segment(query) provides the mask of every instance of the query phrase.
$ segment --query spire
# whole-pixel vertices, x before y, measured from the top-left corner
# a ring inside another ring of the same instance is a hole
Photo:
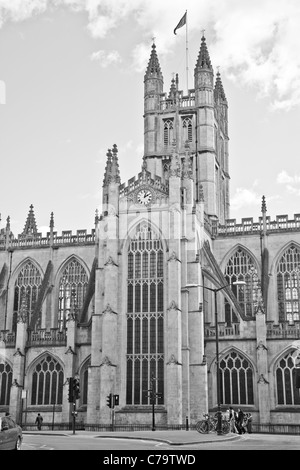
[[[226,103],[227,103],[227,101],[223,86],[220,73],[218,69],[218,71],[216,77],[216,79],[214,91],[215,100],[218,101],[220,100]]]
[[[176,95],[176,93],[177,89],[176,84],[174,76],[171,81],[171,85],[169,95],[169,99],[175,99]]]
[[[261,210],[263,214],[267,212],[266,203],[265,196],[262,196],[262,206]]]
[[[24,228],[24,229],[21,235],[26,237],[29,236],[33,236],[37,235],[37,227],[35,219],[35,217],[33,209],[33,205],[31,203],[30,208],[27,218]]]
[[[201,39],[201,44],[196,65],[196,68],[207,69],[212,70],[212,67],[211,62],[206,43],[206,38],[205,40],[204,34]]]
[[[103,184],[103,186],[107,186],[109,184],[110,180],[111,173],[112,159],[112,154],[111,149],[108,149],[108,151],[106,155],[107,157],[106,165],[105,170]]]
[[[120,183],[120,174],[119,170],[118,155],[117,157],[118,150],[116,144],[114,144],[112,150],[108,149],[107,155],[107,159],[104,177],[103,183],[103,187],[108,185],[112,182]]]
[[[115,144],[113,145],[112,154],[111,174],[111,181],[113,182],[120,183],[120,175],[118,157],[118,152],[117,145]]]
[[[51,212],[50,219],[50,225],[49,223],[50,230],[53,230],[54,226],[54,216],[53,212]]]
[[[150,77],[154,75],[159,76],[157,77],[162,78],[162,74],[158,58],[156,51],[156,46],[153,41],[151,53],[147,68],[145,74],[145,78]]]

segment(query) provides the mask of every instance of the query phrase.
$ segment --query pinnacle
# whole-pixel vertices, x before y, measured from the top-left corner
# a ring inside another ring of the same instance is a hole
[[[156,74],[160,76],[162,75],[158,58],[156,51],[156,45],[153,43],[150,57],[145,75],[150,75]]]
[[[199,53],[196,65],[196,67],[198,67],[202,69],[207,69],[212,70],[212,66],[211,62],[206,43],[206,40],[204,36],[202,36],[201,40],[201,44]]]
[[[24,228],[24,229],[21,235],[26,237],[29,236],[34,236],[38,234],[37,228],[34,211],[33,209],[33,205],[31,203],[30,208],[27,218]]]
[[[215,91],[215,96],[216,98],[220,97],[224,102],[227,102],[226,96],[224,90],[221,78],[220,72],[218,70],[216,77],[215,88],[214,93]]]

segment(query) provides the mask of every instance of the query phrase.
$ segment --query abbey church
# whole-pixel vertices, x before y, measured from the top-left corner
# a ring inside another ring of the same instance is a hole
[[[49,214],[49,230],[46,236],[38,232],[35,211],[31,204],[22,234],[15,234],[8,216],[0,233],[0,415],[9,412],[24,426],[34,423],[37,412],[42,414],[45,426],[69,424],[74,408],[68,397],[70,377],[79,376],[80,395],[76,402],[77,420],[86,426],[143,425],[151,427],[154,403],[156,424],[162,426],[194,425],[207,412],[212,413],[231,406],[252,414],[254,424],[261,426],[299,425],[300,397],[296,382],[296,357],[300,348],[299,308],[300,282],[300,215],[279,215],[272,221],[267,214],[267,202],[263,195],[258,220],[243,218],[240,222],[230,218],[230,197],[228,103],[219,71],[215,74],[204,35],[195,62],[193,87],[185,94],[180,90],[178,74],[174,76],[166,91],[156,45],[152,44],[144,79],[144,153],[141,159],[141,171],[127,182],[122,182],[117,144],[109,143],[102,189],[102,211],[95,214],[94,229],[56,232],[54,213]],[[119,397],[112,409],[107,404],[110,394]]]

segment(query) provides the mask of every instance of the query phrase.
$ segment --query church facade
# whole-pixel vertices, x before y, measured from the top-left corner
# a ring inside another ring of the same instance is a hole
[[[126,183],[121,183],[118,149],[115,143],[108,151],[102,191],[102,213],[96,212],[94,228],[90,231],[55,233],[53,212],[50,217],[49,231],[45,238],[38,232],[33,205],[29,210],[23,232],[14,237],[9,216],[0,234],[0,414],[9,411],[20,423],[33,424],[39,411],[47,423],[68,423],[75,408],[68,398],[70,377],[79,376],[80,395],[76,402],[77,419],[86,425],[135,424],[151,425],[154,402],[156,424],[168,426],[195,424],[204,414],[233,406],[252,413],[254,422],[263,425],[298,424],[300,405],[296,363],[299,345],[300,241],[300,213],[291,220],[285,214],[272,221],[268,215],[264,196],[258,221],[245,217],[240,223],[230,218],[228,104],[219,71],[215,77],[205,37],[202,37],[194,72],[194,86],[185,96],[179,88],[178,74],[173,78],[168,93],[164,91],[164,81],[155,44],[153,44],[144,78],[144,152],[140,172]],[[113,409],[107,406],[109,394],[118,398]]]

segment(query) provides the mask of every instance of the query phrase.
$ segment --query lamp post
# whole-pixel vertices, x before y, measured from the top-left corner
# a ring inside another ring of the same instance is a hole
[[[221,401],[220,378],[219,355],[219,341],[218,322],[217,299],[217,293],[223,289],[232,285],[246,285],[245,281],[237,281],[230,284],[227,284],[218,288],[212,288],[205,286],[197,284],[189,284],[185,286],[186,288],[195,287],[201,287],[208,290],[214,292],[215,314],[215,326],[216,348],[216,374],[217,396],[217,434],[222,436],[222,422]]]

